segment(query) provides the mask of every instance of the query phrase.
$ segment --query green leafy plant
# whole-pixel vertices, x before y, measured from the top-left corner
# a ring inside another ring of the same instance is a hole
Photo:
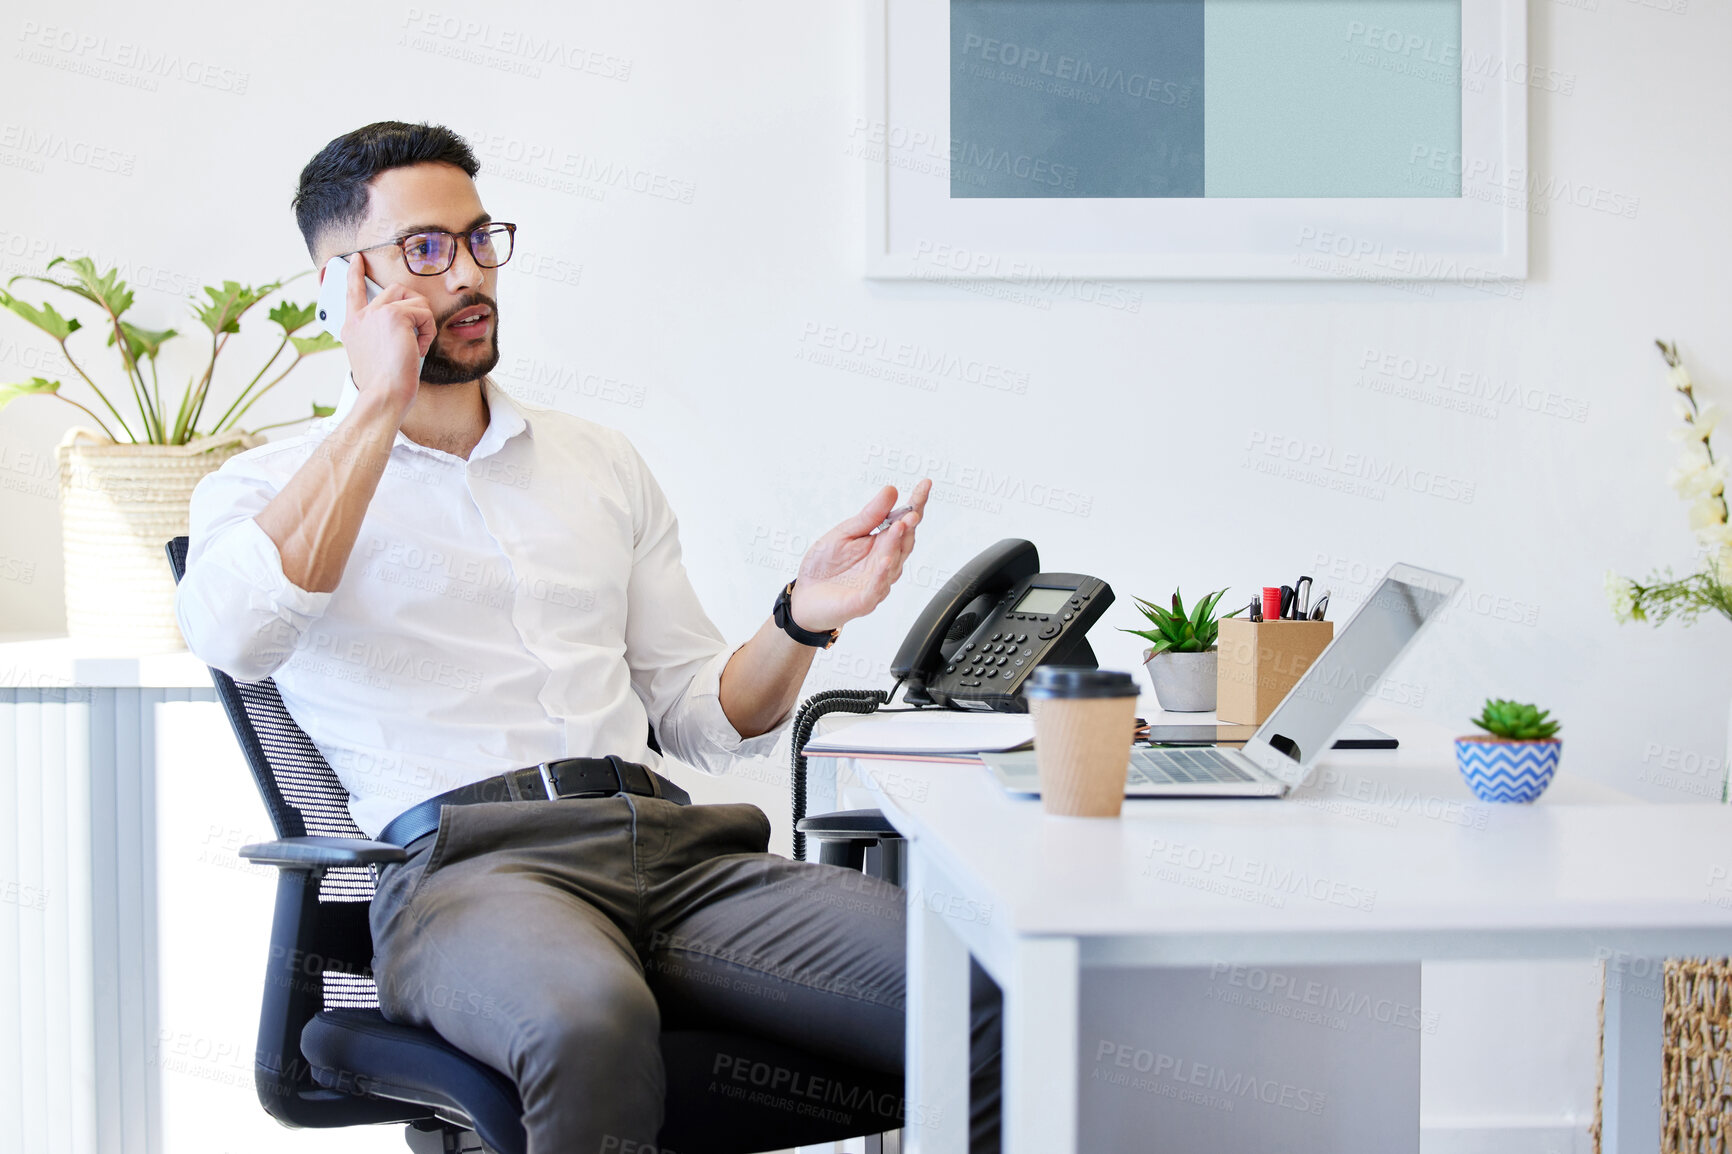
[[[134,295],[115,267],[99,271],[90,258],[55,257],[41,275],[19,275],[8,281],[8,289],[21,280],[43,283],[95,307],[101,314],[94,331],[106,333],[106,346],[117,349],[126,393],[112,383],[106,392],[74,355],[68,340],[86,327],[77,317],[63,315],[50,303],[32,305],[0,289],[0,306],[48,335],[59,347],[64,359],[113,419],[121,435],[98,413],[62,391],[63,381],[37,377],[24,382],[0,383],[0,409],[26,395],[51,395],[87,413],[112,441],[175,446],[233,429],[253,404],[290,374],[308,357],[341,345],[327,333],[297,335],[313,321],[316,305],[281,300],[266,314],[283,334],[274,352],[209,428],[200,429],[215,378],[218,357],[249,311],[302,275],[255,286],[229,281],[202,289],[207,300],[191,299],[193,314],[210,335],[210,349],[203,368],[191,375],[172,414],[163,400],[158,375],[158,358],[165,344],[181,336],[175,329],[148,330],[126,320]],[[308,416],[250,430],[256,432],[330,414],[333,408],[314,404]],[[265,379],[291,345],[294,351],[285,368]],[[128,412],[140,426],[136,431],[121,410],[126,404],[130,393]]]
[[[1560,723],[1549,718],[1549,711],[1539,710],[1533,705],[1502,699],[1487,699],[1480,716],[1472,719],[1472,723],[1493,736],[1515,741],[1538,741],[1552,739],[1560,729]]]
[[[1732,620],[1732,515],[1727,502],[1728,460],[1714,453],[1712,438],[1722,414],[1716,405],[1699,403],[1693,383],[1675,344],[1656,341],[1668,368],[1667,379],[1674,392],[1677,412],[1684,425],[1673,433],[1683,449],[1668,479],[1680,496],[1690,502],[1689,521],[1704,558],[1702,570],[1679,579],[1669,567],[1638,581],[1608,571],[1604,584],[1615,618],[1621,622],[1646,621],[1658,625],[1674,617],[1688,625],[1704,612],[1717,612]]]
[[[1153,628],[1145,630],[1121,629],[1151,641],[1151,655],[1167,652],[1203,652],[1213,648],[1217,643],[1219,618],[1213,612],[1226,588],[1204,596],[1187,614],[1178,589],[1172,596],[1170,609],[1139,598],[1134,599]],[[1242,608],[1224,615],[1230,618],[1241,612]]]

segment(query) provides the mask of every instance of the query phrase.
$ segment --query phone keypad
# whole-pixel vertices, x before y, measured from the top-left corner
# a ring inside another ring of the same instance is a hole
[[[1065,602],[1049,613],[1010,613],[1012,591],[987,616],[978,629],[958,647],[945,665],[936,686],[941,701],[946,692],[955,692],[961,699],[1005,701],[1030,668],[1037,665],[1052,643],[1081,619],[1092,620],[1112,599],[1110,591],[1095,579],[1084,580],[1085,589],[1072,589]]]

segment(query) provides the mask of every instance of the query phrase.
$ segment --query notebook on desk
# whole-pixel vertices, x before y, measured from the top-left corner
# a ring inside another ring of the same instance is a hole
[[[883,711],[845,720],[806,742],[801,751],[808,756],[944,756],[1031,749],[1033,741],[1032,719],[1026,714],[967,712],[938,709]]]

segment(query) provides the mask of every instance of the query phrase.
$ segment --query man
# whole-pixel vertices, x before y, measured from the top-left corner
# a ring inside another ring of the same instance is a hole
[[[744,645],[729,646],[703,612],[681,563],[676,520],[646,464],[622,434],[572,416],[517,404],[486,377],[498,361],[498,270],[510,257],[515,226],[492,221],[472,182],[479,166],[463,140],[442,127],[379,122],[333,140],[304,168],[293,206],[315,264],[350,255],[343,341],[352,371],[336,414],[297,436],[238,455],[196,489],[178,616],[191,650],[239,680],[274,678],[287,707],[344,781],[360,829],[408,845],[409,861],[385,869],[370,912],[382,1011],[393,1020],[424,1025],[515,1080],[533,1154],[566,1154],[653,1144],[662,1120],[663,1077],[657,1039],[665,1019],[747,1030],[891,1072],[902,1066],[904,937],[901,893],[845,870],[768,855],[769,820],[753,805],[677,805],[670,782],[621,769],[610,796],[475,802],[476,782],[504,797],[498,775],[549,760],[610,755],[654,768],[649,729],[672,757],[716,772],[735,756],[767,752],[794,703],[816,647],[882,602],[910,551],[931,484],[916,485],[910,514],[873,536],[897,495],[888,487],[812,546],[773,615]],[[996,1149],[997,991],[976,971],[974,1148]],[[384,288],[368,303],[364,275]]]

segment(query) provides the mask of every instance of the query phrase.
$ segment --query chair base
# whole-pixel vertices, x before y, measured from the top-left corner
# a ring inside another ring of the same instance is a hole
[[[412,1154],[497,1154],[485,1145],[474,1131],[446,1124],[435,1125],[420,1123],[412,1123],[405,1129],[405,1140]]]
[[[818,862],[864,872],[873,877],[899,885],[905,884],[905,841],[879,810],[862,809],[836,812],[804,818],[798,824],[797,829],[810,840],[818,843]]]

